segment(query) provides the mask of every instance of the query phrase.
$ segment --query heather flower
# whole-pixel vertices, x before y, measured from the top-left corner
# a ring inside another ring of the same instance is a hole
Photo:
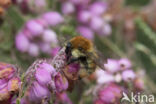
[[[63,22],[64,20],[62,16],[57,12],[48,12],[44,14],[43,14],[42,18],[46,21],[46,23],[50,25],[51,26],[55,26]]]
[[[35,102],[35,104],[39,103],[44,99],[48,99],[50,96],[50,92],[46,87],[41,85],[37,82],[34,82],[32,86],[30,87],[29,98],[30,103],[31,102]]]
[[[105,103],[101,100],[100,99],[96,99],[93,104],[107,104]]]
[[[95,15],[101,15],[106,11],[107,7],[106,3],[104,2],[97,2],[99,1],[95,2],[94,3],[89,6],[91,7],[89,7],[92,14]]]
[[[26,52],[28,50],[29,46],[29,41],[25,35],[21,32],[19,32],[16,37],[16,45],[17,49],[21,51],[22,52]]]
[[[43,37],[43,41],[48,42],[53,42],[53,44],[57,44],[58,42],[56,33],[52,30],[48,29],[46,30],[44,30]]]
[[[66,90],[67,90],[68,86],[68,82],[66,78],[62,75],[59,73],[55,76],[54,80],[56,88],[57,91],[60,92]]]
[[[60,48],[61,47],[56,47],[52,49],[51,54],[53,57],[59,52]]]
[[[97,80],[96,80],[98,84],[104,84],[116,81],[114,80],[114,76],[111,74],[101,69],[99,69],[95,71],[96,76]]]
[[[54,104],[60,104],[58,103],[65,104],[72,104],[72,102],[68,96],[66,92],[61,92],[63,93],[56,93],[56,100]]]
[[[43,34],[43,30],[44,30],[42,25],[40,24],[35,20],[31,20],[26,23],[26,27],[31,34],[35,36],[37,36],[41,34],[42,32]]]
[[[16,68],[12,65],[4,63],[0,63],[0,102],[6,101],[10,101],[14,96],[15,95],[19,92],[20,87],[21,83],[19,77],[18,78],[18,73],[17,68]]]
[[[124,81],[129,81],[134,80],[134,79],[136,76],[133,70],[126,70],[122,72],[122,77]]]
[[[95,31],[97,31],[102,28],[103,24],[103,19],[97,16],[93,16],[90,21],[90,27]]]
[[[48,21],[51,19],[53,20],[53,18],[59,19],[59,17],[62,18],[61,15],[56,12],[49,12],[44,14],[42,15],[44,16],[31,20],[27,21],[26,23],[17,35],[16,38],[16,46],[19,51],[28,53],[30,55],[34,57],[37,57],[41,52],[50,55],[53,49],[54,48],[58,47],[58,44],[57,35],[53,30],[48,27],[50,26]],[[54,22],[58,22],[56,24],[62,23],[54,20]],[[56,16],[51,18],[51,14]],[[43,18],[44,17],[46,18]]]
[[[112,83],[108,85],[99,91],[99,95],[98,93],[100,99],[105,103],[112,103],[119,102],[119,100],[122,96],[121,90],[122,91],[121,87],[115,84]]]
[[[119,60],[120,67],[123,69],[128,69],[132,66],[130,61],[126,58],[123,58]]]
[[[61,9],[64,15],[65,14],[70,14],[74,12],[75,12],[75,8],[74,4],[73,4],[70,2],[64,2],[62,5]]]
[[[112,32],[112,30],[110,24],[106,23],[104,23],[101,29],[97,31],[99,36],[107,36],[111,34]]]
[[[79,22],[80,21],[82,23],[88,23],[91,17],[91,15],[90,11],[84,10],[80,11],[79,10],[77,18]]]
[[[39,48],[37,44],[35,44],[33,43],[29,45],[29,47],[28,51],[29,55],[34,56],[34,57],[39,55]]]
[[[27,12],[38,13],[42,13],[46,10],[47,6],[47,4],[45,0],[15,0],[17,1],[14,0],[15,5],[16,4],[21,8],[22,12],[27,13]],[[41,8],[43,9],[40,9]]]
[[[68,88],[68,82],[66,78],[59,72],[56,72],[56,70],[52,65],[47,62],[49,61],[43,60],[35,62],[37,64],[33,64],[33,66],[29,68],[26,74],[26,77],[28,85],[26,90],[25,95],[22,99],[21,102],[26,102],[26,98],[28,103],[32,103],[36,104],[40,103],[45,100],[49,101],[50,95],[51,97],[52,92],[54,93],[58,93],[64,91]]]
[[[114,72],[112,73],[119,71],[120,69],[120,67],[118,61],[113,59],[108,59],[107,63],[105,64],[104,65],[104,66],[106,69],[107,70],[110,72]]]
[[[94,35],[93,31],[89,28],[84,26],[79,26],[77,29],[78,32],[84,37],[88,39],[93,40],[94,36]]]

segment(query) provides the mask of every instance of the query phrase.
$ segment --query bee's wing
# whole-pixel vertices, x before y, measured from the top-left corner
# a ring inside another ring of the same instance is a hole
[[[94,60],[95,63],[97,67],[98,67],[104,70],[104,64],[103,60],[100,59],[98,55],[94,52],[89,52],[88,54],[91,59]]]

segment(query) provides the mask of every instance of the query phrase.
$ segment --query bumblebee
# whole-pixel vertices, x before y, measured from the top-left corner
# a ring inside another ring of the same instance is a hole
[[[78,36],[73,38],[68,42],[67,43],[65,47],[66,59],[68,65],[74,63],[79,63],[81,67],[81,70],[79,72],[79,78],[82,78],[90,74],[95,71],[96,67],[96,61],[95,61],[97,58],[97,56],[95,52],[94,53],[94,48],[92,42],[89,40],[81,36]]]

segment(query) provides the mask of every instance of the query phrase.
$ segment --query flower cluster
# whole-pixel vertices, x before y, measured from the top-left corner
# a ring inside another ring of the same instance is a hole
[[[63,22],[64,20],[62,16],[57,12],[51,11],[53,12],[49,12],[45,13],[39,17],[38,18],[27,21],[25,25],[23,27],[18,33],[16,36],[16,46],[19,51],[23,52],[27,52],[29,55],[34,56],[38,56],[41,50],[42,53],[46,53],[55,55],[59,48],[58,46],[58,42],[56,32],[49,28],[52,27],[53,27]]]
[[[47,8],[47,4],[46,0],[12,0],[13,2],[13,3],[17,4],[24,13],[30,12],[35,13],[41,13],[45,12]],[[40,9],[41,8],[43,9]]]
[[[77,21],[78,21],[79,26],[77,26],[77,31],[83,36],[87,38],[92,40],[94,38],[94,34],[97,34],[101,36],[106,36],[111,34],[111,27],[108,22],[110,21],[106,19],[104,15],[107,9],[107,5],[106,2],[100,1],[95,1],[91,2],[91,0],[84,0],[86,1],[80,0],[79,1],[73,0],[68,0],[64,1],[64,0],[62,2],[62,7],[61,5],[62,12],[66,15],[72,14],[75,13]]]
[[[12,65],[4,63],[0,63],[0,103],[3,104],[7,104],[11,102],[13,103],[14,101],[15,98],[16,100],[16,93],[17,95],[20,89],[21,83],[21,82],[18,75],[18,71],[16,67]]]
[[[63,91],[67,90],[68,86],[68,82],[64,75],[59,72],[57,72],[55,68],[46,61],[42,60],[41,61],[41,62],[35,64],[37,65],[33,66],[35,68],[31,68],[27,71],[26,76],[26,83],[28,83],[28,86],[24,96],[21,101],[21,104],[30,103],[39,104],[44,102],[45,103],[49,101],[52,96],[52,93],[55,94],[63,93]]]
[[[122,96],[122,92],[124,92],[128,93],[130,90],[136,92],[142,91],[144,89],[144,85],[143,81],[140,76],[131,69],[132,66],[130,61],[126,58],[123,58],[119,60],[113,59],[108,59],[107,63],[105,64],[104,65],[104,66],[106,70],[98,69],[95,73],[97,82],[97,86],[96,93],[97,91],[96,97],[97,97],[94,103],[95,104],[108,104],[117,102],[119,103]]]
[[[0,0],[0,15],[4,14],[5,9],[11,4],[11,0]]]

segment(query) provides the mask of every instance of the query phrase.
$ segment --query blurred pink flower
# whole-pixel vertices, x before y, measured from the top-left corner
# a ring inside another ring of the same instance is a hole
[[[70,2],[64,2],[62,5],[61,9],[64,15],[65,14],[70,14],[74,12],[75,12],[75,8],[74,4],[73,4]]]
[[[120,101],[120,99],[122,96],[121,90],[122,91],[121,87],[113,83],[112,83],[108,85],[101,90],[99,92],[99,98],[104,102],[102,103],[107,103],[105,104],[110,103],[108,104],[113,103],[118,103],[116,102]]]
[[[78,12],[78,16],[77,17],[78,21],[82,22],[83,23],[88,23],[91,17],[91,13],[89,11],[85,10],[82,10]]]
[[[119,60],[120,67],[123,69],[126,69],[131,68],[132,65],[131,64],[130,60],[127,59],[127,58],[123,58]]]
[[[112,30],[110,24],[106,23],[104,23],[101,29],[97,31],[99,36],[107,36],[111,34],[112,32]]]
[[[133,70],[126,70],[122,72],[122,77],[124,81],[128,81],[135,80],[133,79],[137,76],[136,75]]]
[[[16,43],[16,47],[19,51],[24,52],[26,52],[28,50],[30,43],[29,45],[29,41],[25,35],[21,32],[19,32],[16,37],[16,41],[15,39]]]
[[[45,29],[42,36],[44,41],[47,42],[52,42],[53,44],[57,44],[58,42],[56,33],[52,30],[48,29],[46,31]]]
[[[101,15],[105,12],[107,8],[107,4],[105,2],[101,2],[98,1],[94,2],[94,3],[90,5],[89,9],[91,12],[92,13],[94,14],[92,15]]]
[[[120,69],[120,67],[118,61],[114,59],[108,59],[106,64],[104,64],[104,66],[106,69],[107,70],[110,72],[114,72],[112,73],[119,71]]]
[[[97,83],[100,84],[104,84],[116,81],[114,80],[114,76],[111,74],[101,69],[99,69],[97,70],[96,70],[95,74],[96,72]]]
[[[43,33],[44,27],[35,20],[31,20],[26,23],[26,27],[28,30],[28,32],[29,30],[31,34],[35,36],[41,35]]]
[[[90,27],[95,31],[97,31],[101,29],[103,25],[103,19],[100,17],[96,16],[92,16],[92,17],[90,21]]]
[[[83,36],[88,39],[93,40],[94,36],[94,35],[93,31],[89,28],[84,26],[79,26],[77,29],[78,32]]]
[[[51,26],[55,26],[63,22],[64,20],[64,18],[57,12],[48,12],[44,14],[43,14],[42,18],[46,21],[46,23],[50,25]]]
[[[106,103],[105,103],[101,100],[100,99],[96,99],[93,104],[108,104]]]
[[[31,43],[29,46],[28,52],[29,54],[30,55],[34,57],[38,56],[39,54],[39,48],[37,44]]]

